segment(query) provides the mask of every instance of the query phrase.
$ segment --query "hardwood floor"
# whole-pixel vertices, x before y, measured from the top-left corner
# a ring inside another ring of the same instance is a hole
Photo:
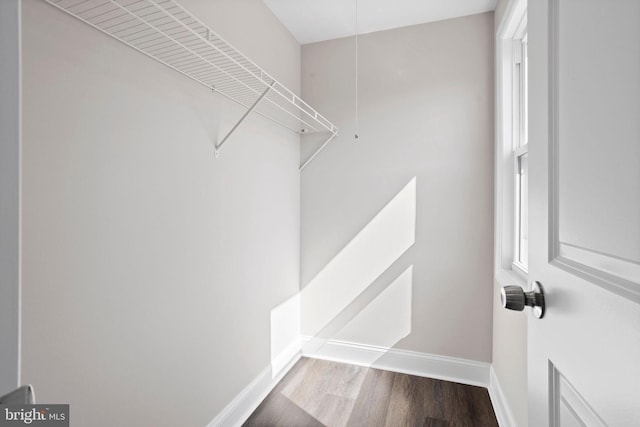
[[[498,426],[486,388],[467,385],[321,360],[302,358],[267,397],[245,423],[244,426],[312,427],[319,426],[338,427],[342,426],[357,427],[486,427]]]

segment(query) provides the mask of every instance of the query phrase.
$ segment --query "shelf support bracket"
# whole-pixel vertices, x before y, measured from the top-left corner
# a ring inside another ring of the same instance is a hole
[[[337,131],[336,133],[332,133],[332,134],[305,162],[299,167],[299,172],[302,172],[305,167],[327,146],[337,135],[338,137],[338,135]]]
[[[218,158],[220,149],[227,140],[247,117],[258,105],[262,100],[268,93],[272,88],[275,83],[275,80],[266,89],[247,111],[243,115],[239,120],[226,135],[220,142],[215,145],[215,157]]]

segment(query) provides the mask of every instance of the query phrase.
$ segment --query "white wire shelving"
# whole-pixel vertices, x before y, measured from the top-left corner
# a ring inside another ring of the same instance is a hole
[[[308,104],[258,66],[174,0],[43,0],[48,3],[180,73],[246,108],[246,112],[227,134],[215,146],[216,157],[225,142],[250,113],[254,112],[298,134],[326,133],[327,139],[313,155],[299,167],[301,171],[332,140],[338,135],[338,128]]]

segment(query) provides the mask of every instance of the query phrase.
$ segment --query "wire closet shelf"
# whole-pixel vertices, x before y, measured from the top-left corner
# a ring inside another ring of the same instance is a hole
[[[320,150],[338,134],[338,128],[308,104],[254,63],[174,0],[43,0],[54,6],[214,91],[239,104],[247,109],[246,113],[224,138],[216,144],[216,153],[239,124],[253,111],[298,134],[327,132],[328,137]],[[302,165],[301,170],[320,151],[319,149],[309,160]]]

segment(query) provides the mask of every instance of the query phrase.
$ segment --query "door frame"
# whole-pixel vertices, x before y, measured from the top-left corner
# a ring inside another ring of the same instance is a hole
[[[515,195],[515,182],[513,152],[513,111],[512,107],[514,82],[512,75],[513,59],[513,38],[527,9],[527,0],[509,0],[505,8],[500,22],[496,22],[495,41],[495,127],[494,190],[494,297],[493,320],[493,357],[491,370],[489,391],[500,426],[526,425],[528,416],[527,377],[527,331],[528,313],[513,312],[502,308],[499,297],[501,287],[508,285],[518,285],[526,289],[527,275],[512,268],[514,253],[515,231],[514,219]]]

